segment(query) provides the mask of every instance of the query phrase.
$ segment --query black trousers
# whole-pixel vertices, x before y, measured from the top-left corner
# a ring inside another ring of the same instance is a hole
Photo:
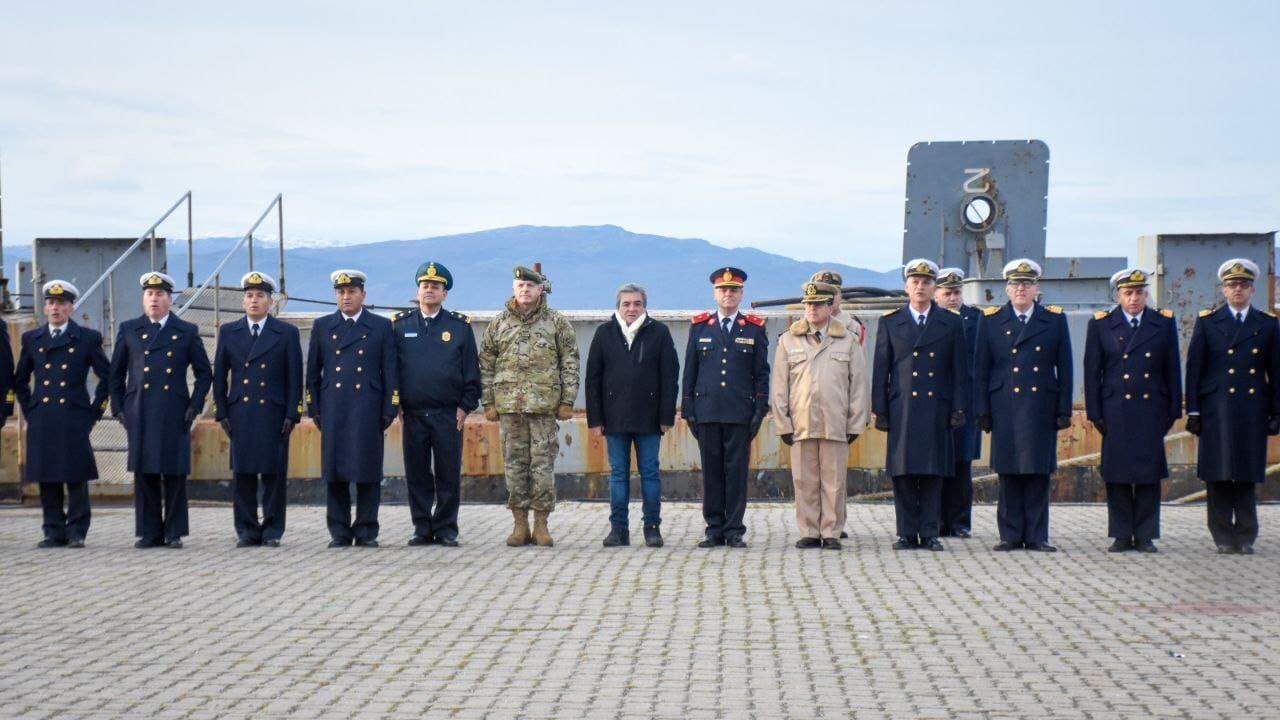
[[[1131,540],[1138,542],[1160,538],[1159,528],[1161,487],[1158,482],[1146,484],[1106,483],[1106,490],[1108,513],[1108,536],[1120,540]]]
[[[999,492],[997,517],[1000,537],[1002,541],[1016,545],[1035,542],[1048,542],[1050,477],[1046,474],[999,474]]]
[[[356,491],[356,509],[355,522],[352,524],[350,483],[340,482],[329,482],[327,486],[327,523],[331,538],[335,540],[349,542],[354,539],[367,540],[376,540],[380,528],[377,518],[381,495],[381,483],[355,483]]]
[[[457,519],[460,502],[460,481],[462,457],[462,432],[457,429],[456,410],[404,411],[403,452],[408,499],[415,535],[427,538],[457,539],[458,533]]]
[[[65,484],[66,509],[64,513],[64,483],[38,483],[43,520],[44,538],[61,542],[76,539],[85,540],[90,524],[90,507],[88,483],[83,481]]]
[[[748,424],[698,423],[698,438],[704,481],[703,513],[706,526],[706,537],[713,539],[741,538],[745,533],[744,519],[746,506],[749,456],[751,439]]]
[[[898,536],[917,541],[939,537],[940,527],[939,515],[941,504],[943,480],[941,476],[923,475],[903,475],[893,477],[894,496]]]
[[[951,536],[960,530],[971,531],[972,527],[971,515],[973,500],[973,491],[971,467],[972,462],[957,460],[954,474],[943,479],[940,516],[940,535]]]
[[[239,539],[254,542],[265,540],[280,540],[285,530],[287,485],[286,474],[266,474],[236,473],[234,479],[233,516],[235,531]],[[262,505],[262,521],[258,519],[259,486],[261,487]]]
[[[135,536],[159,543],[168,540],[178,539],[189,534],[187,487],[185,474],[163,474],[135,473]]]
[[[1232,546],[1251,545],[1256,541],[1259,528],[1256,507],[1256,491],[1254,483],[1217,482],[1206,482],[1208,526],[1215,544]]]

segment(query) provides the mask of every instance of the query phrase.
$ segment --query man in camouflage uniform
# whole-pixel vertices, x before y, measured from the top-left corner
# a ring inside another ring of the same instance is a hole
[[[557,420],[570,420],[579,385],[579,355],[575,331],[563,315],[547,306],[544,291],[549,293],[549,282],[542,274],[525,267],[514,268],[513,293],[502,312],[489,324],[479,351],[482,382],[482,399],[487,420],[500,422],[506,481],[509,494],[508,505],[514,516],[514,532],[506,539],[509,546],[554,544],[546,522],[555,502],[554,461],[558,451]],[[531,533],[527,516],[532,508],[536,521]]]

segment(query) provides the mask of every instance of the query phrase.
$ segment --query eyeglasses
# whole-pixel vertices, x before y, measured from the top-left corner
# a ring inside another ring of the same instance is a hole
[[[1014,289],[1024,289],[1029,288],[1036,284],[1035,282],[1018,280],[1019,281],[1009,281],[1007,284],[1008,287]]]
[[[1232,289],[1242,289],[1250,287],[1254,284],[1250,281],[1244,280],[1234,280],[1224,283],[1225,287]]]

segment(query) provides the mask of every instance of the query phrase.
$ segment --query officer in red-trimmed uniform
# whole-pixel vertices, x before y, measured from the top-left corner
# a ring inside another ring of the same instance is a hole
[[[750,446],[768,409],[769,391],[768,341],[763,318],[739,312],[747,273],[737,268],[723,266],[710,274],[718,309],[695,316],[690,329],[683,372],[681,414],[699,444],[704,480],[703,514],[707,526],[704,539],[698,546],[706,548],[722,545],[745,549],[745,514]]]

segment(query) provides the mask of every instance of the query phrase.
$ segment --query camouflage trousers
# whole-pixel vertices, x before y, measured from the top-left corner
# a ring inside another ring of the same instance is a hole
[[[537,414],[514,413],[499,415],[506,484],[509,495],[507,507],[549,512],[554,510],[555,496],[554,464],[558,451],[558,428],[555,414]]]

